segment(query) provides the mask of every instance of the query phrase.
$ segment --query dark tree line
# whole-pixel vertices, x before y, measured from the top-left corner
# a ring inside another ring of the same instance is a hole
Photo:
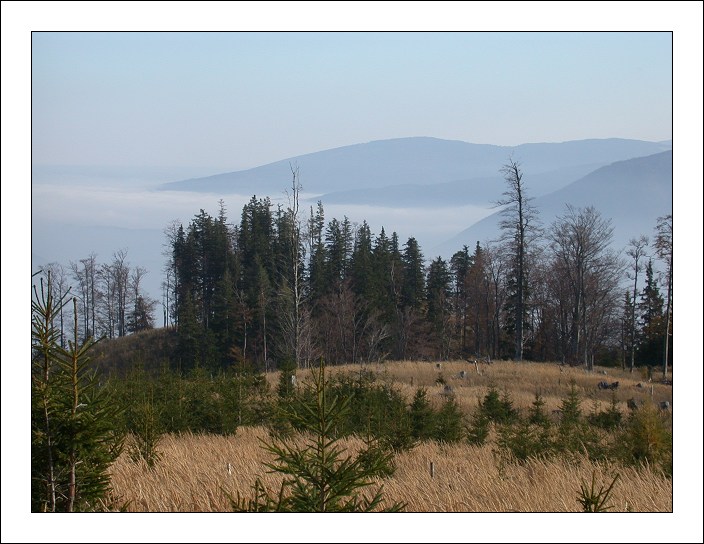
[[[200,366],[214,370],[241,364],[264,371],[278,367],[285,360],[301,368],[322,357],[331,364],[389,359],[445,359],[455,357],[482,357],[561,361],[575,365],[613,364],[661,365],[668,340],[664,327],[671,329],[671,302],[666,309],[651,263],[647,265],[644,288],[626,274],[627,260],[611,249],[613,227],[592,207],[581,209],[570,206],[544,231],[538,224],[539,212],[531,206],[519,165],[512,161],[503,169],[508,185],[500,240],[459,250],[447,261],[439,256],[427,263],[415,237],[402,243],[395,232],[373,234],[366,221],[354,225],[348,218],[327,220],[321,201],[303,218],[298,206],[298,171],[293,168],[293,183],[288,205],[274,207],[269,199],[253,196],[243,209],[238,223],[229,223],[223,202],[217,218],[202,211],[188,224],[172,228],[170,239],[168,323],[179,328],[178,366],[184,370]],[[671,276],[671,242],[668,254],[667,229],[660,224],[660,253],[669,265],[667,278]],[[646,242],[638,242],[637,261],[630,268],[637,273],[644,267]]]

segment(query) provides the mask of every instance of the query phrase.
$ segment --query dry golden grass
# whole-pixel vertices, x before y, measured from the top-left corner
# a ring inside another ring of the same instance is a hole
[[[621,411],[627,413],[627,400],[632,398],[643,403],[669,401],[672,407],[672,386],[648,382],[638,369],[632,373],[620,369],[596,367],[592,373],[587,373],[580,367],[561,366],[554,363],[544,363],[501,361],[475,365],[466,361],[452,361],[439,363],[408,361],[364,365],[347,365],[327,367],[326,372],[331,377],[341,373],[357,373],[363,368],[374,372],[378,379],[395,386],[410,400],[418,387],[426,387],[438,406],[442,398],[442,387],[435,383],[440,376],[453,388],[457,402],[465,413],[472,413],[492,383],[500,392],[508,392],[516,408],[527,410],[535,399],[536,392],[540,393],[545,401],[545,408],[548,412],[559,408],[570,387],[570,380],[574,379],[582,404],[583,411],[586,415],[597,401],[604,410],[612,400],[612,390],[599,390],[597,384],[601,381],[620,382],[616,394]],[[278,382],[278,372],[267,374],[267,379],[273,388]],[[299,378],[305,380],[309,374],[304,370],[299,372]],[[465,379],[458,378],[461,371],[465,371]]]
[[[672,481],[648,470],[604,466],[582,459],[576,465],[559,460],[529,462],[525,465],[503,465],[494,456],[491,446],[446,445],[423,443],[412,450],[395,456],[396,472],[391,478],[377,481],[384,489],[385,500],[389,502],[406,502],[408,512],[579,512],[581,507],[577,501],[581,482],[590,483],[594,472],[598,486],[608,487],[617,471],[620,475],[612,493],[612,512],[672,512]],[[251,497],[251,487],[258,476],[270,490],[278,490],[281,480],[281,475],[267,473],[263,463],[272,459],[260,446],[259,439],[269,439],[264,428],[240,428],[235,436],[193,435],[165,436],[160,444],[162,459],[152,471],[143,463],[134,463],[124,454],[112,467],[113,497],[131,512],[224,512],[232,510],[226,494]],[[352,454],[364,445],[361,440],[350,438],[340,442]],[[429,473],[432,461],[435,474]]]
[[[383,485],[386,502],[405,502],[409,512],[580,512],[581,506],[577,501],[581,482],[591,483],[592,474],[596,475],[597,488],[609,485],[617,472],[621,475],[612,492],[612,512],[672,512],[672,481],[650,470],[600,465],[583,458],[572,464],[562,459],[529,462],[524,465],[505,464],[495,456],[491,442],[481,448],[465,445],[442,445],[430,442],[395,456],[396,471],[392,478],[376,482]],[[193,435],[165,436],[158,445],[163,457],[153,470],[130,461],[127,455],[121,456],[111,469],[114,498],[133,512],[222,512],[231,510],[227,494],[251,497],[251,488],[258,476],[270,490],[279,490],[281,475],[267,473],[263,463],[272,459],[261,447],[260,439],[269,440],[266,429],[242,427],[234,436]],[[485,394],[490,384],[510,394],[516,408],[523,410],[529,408],[537,391],[544,397],[547,410],[557,409],[574,379],[582,400],[582,409],[586,414],[597,401],[603,409],[610,403],[612,392],[596,388],[599,381],[620,381],[617,397],[624,414],[628,398],[649,402],[672,401],[672,387],[656,383],[649,384],[638,374],[609,369],[606,376],[598,370],[589,374],[578,368],[563,367],[553,364],[497,362],[475,366],[464,361],[443,363],[400,362],[366,366],[382,380],[395,386],[410,399],[417,387],[427,387],[434,402],[440,404],[442,388],[435,384],[440,373],[453,388],[460,407],[469,414]],[[352,453],[362,447],[361,439],[349,438],[340,443]],[[359,364],[341,367],[329,367],[329,376],[341,372],[360,372]],[[266,377],[273,387],[277,383],[278,375],[274,372]],[[458,377],[461,370],[467,372],[464,380]],[[299,372],[300,379],[306,379],[307,372]],[[429,474],[432,461],[435,474]]]
[[[444,445],[425,443],[397,457],[397,472],[384,484],[385,494],[390,500],[405,501],[408,505],[407,510],[415,512],[580,512],[582,507],[577,501],[581,481],[591,483],[592,473],[596,474],[597,488],[602,485],[607,488],[617,471],[621,475],[612,492],[612,511],[672,511],[672,481],[651,472],[603,466],[581,458],[578,464],[569,464],[562,460],[532,461],[524,465],[502,465],[495,457],[490,446]],[[432,461],[434,470],[432,478],[429,468]]]

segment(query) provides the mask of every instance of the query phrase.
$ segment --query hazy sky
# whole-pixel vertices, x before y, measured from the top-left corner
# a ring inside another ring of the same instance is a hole
[[[36,32],[32,34],[32,160],[34,164],[84,164],[205,168],[216,171],[251,167],[310,152],[373,140],[411,136],[426,136],[500,145],[615,137],[656,141],[672,138],[672,32],[221,32],[115,32]]]

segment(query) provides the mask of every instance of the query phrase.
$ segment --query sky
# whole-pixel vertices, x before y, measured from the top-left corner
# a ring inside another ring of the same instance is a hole
[[[186,223],[201,209],[216,216],[219,197],[177,192],[167,194],[144,191],[160,183],[244,169],[331,148],[383,139],[422,136],[504,146],[594,138],[628,138],[657,141],[673,138],[673,32],[459,31],[332,31],[140,32],[95,32],[89,27],[79,32],[54,31],[51,26],[31,32],[32,263],[75,262],[97,251],[99,263],[109,261],[114,250],[127,249],[130,262],[150,270],[144,283],[150,297],[161,300],[162,253],[119,240],[121,233],[102,231],[101,248],[68,231],[59,236],[59,226],[162,230],[173,220]],[[492,211],[460,209],[443,213],[442,221],[405,209],[328,207],[326,216],[368,221],[374,233],[396,231],[402,241],[414,235],[430,259],[433,249]],[[235,219],[251,195],[225,195],[230,217]],[[470,3],[456,13],[469,19],[483,11]],[[232,17],[241,12],[229,3]]]
[[[217,172],[248,168],[311,152],[369,141],[410,136],[426,136],[477,143],[503,145],[615,137],[655,141],[672,139],[672,34],[668,32],[271,32],[95,33],[36,32],[32,34],[32,164],[170,167],[196,167]]]
[[[55,236],[62,247],[73,241],[58,228],[73,218],[78,227],[121,224],[134,228],[163,228],[168,218],[190,219],[201,206],[216,214],[215,200],[190,194],[157,196],[144,190],[160,182],[243,169],[307,153],[386,138],[423,136],[499,145],[616,137],[655,141],[675,139],[675,231],[694,251],[681,252],[674,279],[701,285],[702,4],[698,2],[10,2],[2,2],[2,338],[24,338],[30,318],[25,292],[15,287],[26,280],[36,235]],[[26,472],[9,473],[10,446],[19,434],[28,445],[27,426],[13,426],[14,373],[21,367],[28,351],[2,343],[3,541],[59,541],[63,533],[73,541],[94,541],[107,521],[97,516],[78,525],[54,517],[51,525],[29,517]],[[656,525],[635,514],[645,541],[691,541],[693,519],[701,536],[701,483],[690,497],[688,483],[678,479],[675,515]],[[468,519],[459,515],[438,519],[448,530],[442,534],[411,516],[389,530],[387,541],[466,541]],[[197,539],[200,528],[174,516],[155,538]],[[701,360],[701,313],[699,304],[677,324],[683,335],[699,339],[694,360]],[[143,541],[145,516],[111,529],[125,541]],[[530,541],[525,529],[537,521],[527,516],[518,524],[501,524],[504,539]],[[222,533],[208,533],[209,541],[230,541],[238,529],[220,517],[208,522]],[[536,541],[568,541],[584,520],[563,516],[571,531],[537,536]],[[281,530],[278,541],[318,541],[309,531],[295,533],[272,524],[271,531]],[[360,540],[378,541],[377,523],[348,528]],[[608,542],[619,533],[607,530],[591,536]],[[688,345],[676,343],[675,350],[687,354]],[[479,519],[496,525],[496,516]],[[229,205],[237,216],[239,201]],[[247,533],[249,542],[261,535]],[[690,392],[701,400],[701,389]]]

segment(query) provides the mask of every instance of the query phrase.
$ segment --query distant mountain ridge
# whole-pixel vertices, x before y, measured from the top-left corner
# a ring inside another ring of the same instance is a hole
[[[500,180],[499,170],[510,156],[519,162],[525,172],[536,176],[565,169],[596,168],[621,160],[658,153],[668,149],[668,142],[651,142],[615,138],[580,140],[557,143],[529,143],[510,147],[425,137],[414,137],[375,141],[336,148],[285,159],[251,169],[179,181],[163,184],[160,189],[215,193],[266,196],[280,195],[290,184],[292,164],[300,168],[300,180],[305,193],[322,195],[349,191],[387,188],[395,186],[431,186],[475,179]],[[574,181],[575,177],[566,179],[564,184]],[[360,199],[358,195],[349,194],[350,198]],[[343,203],[339,194],[334,199]],[[548,188],[554,190],[560,187],[553,185]]]
[[[309,200],[320,200],[327,204],[347,204],[389,207],[451,207],[467,205],[485,206],[499,199],[505,188],[505,179],[500,175],[424,185],[413,184],[393,185],[379,188],[359,189],[324,194]],[[598,168],[599,164],[589,164],[566,167],[557,170],[537,174],[525,172],[526,182],[534,188],[535,196],[550,193],[591,172]]]
[[[627,246],[628,240],[642,234],[651,237],[658,217],[673,213],[672,149],[657,154],[616,162],[598,169],[558,190],[534,199],[531,203],[535,208],[544,227],[548,227],[558,217],[564,215],[567,203],[579,209],[592,206],[606,219],[610,219],[614,230],[613,245],[616,250]],[[497,239],[500,233],[501,210],[475,223],[448,241],[433,248],[432,254],[448,257],[464,245],[471,247],[478,242],[482,244]],[[529,197],[533,194],[530,185],[526,185]]]

